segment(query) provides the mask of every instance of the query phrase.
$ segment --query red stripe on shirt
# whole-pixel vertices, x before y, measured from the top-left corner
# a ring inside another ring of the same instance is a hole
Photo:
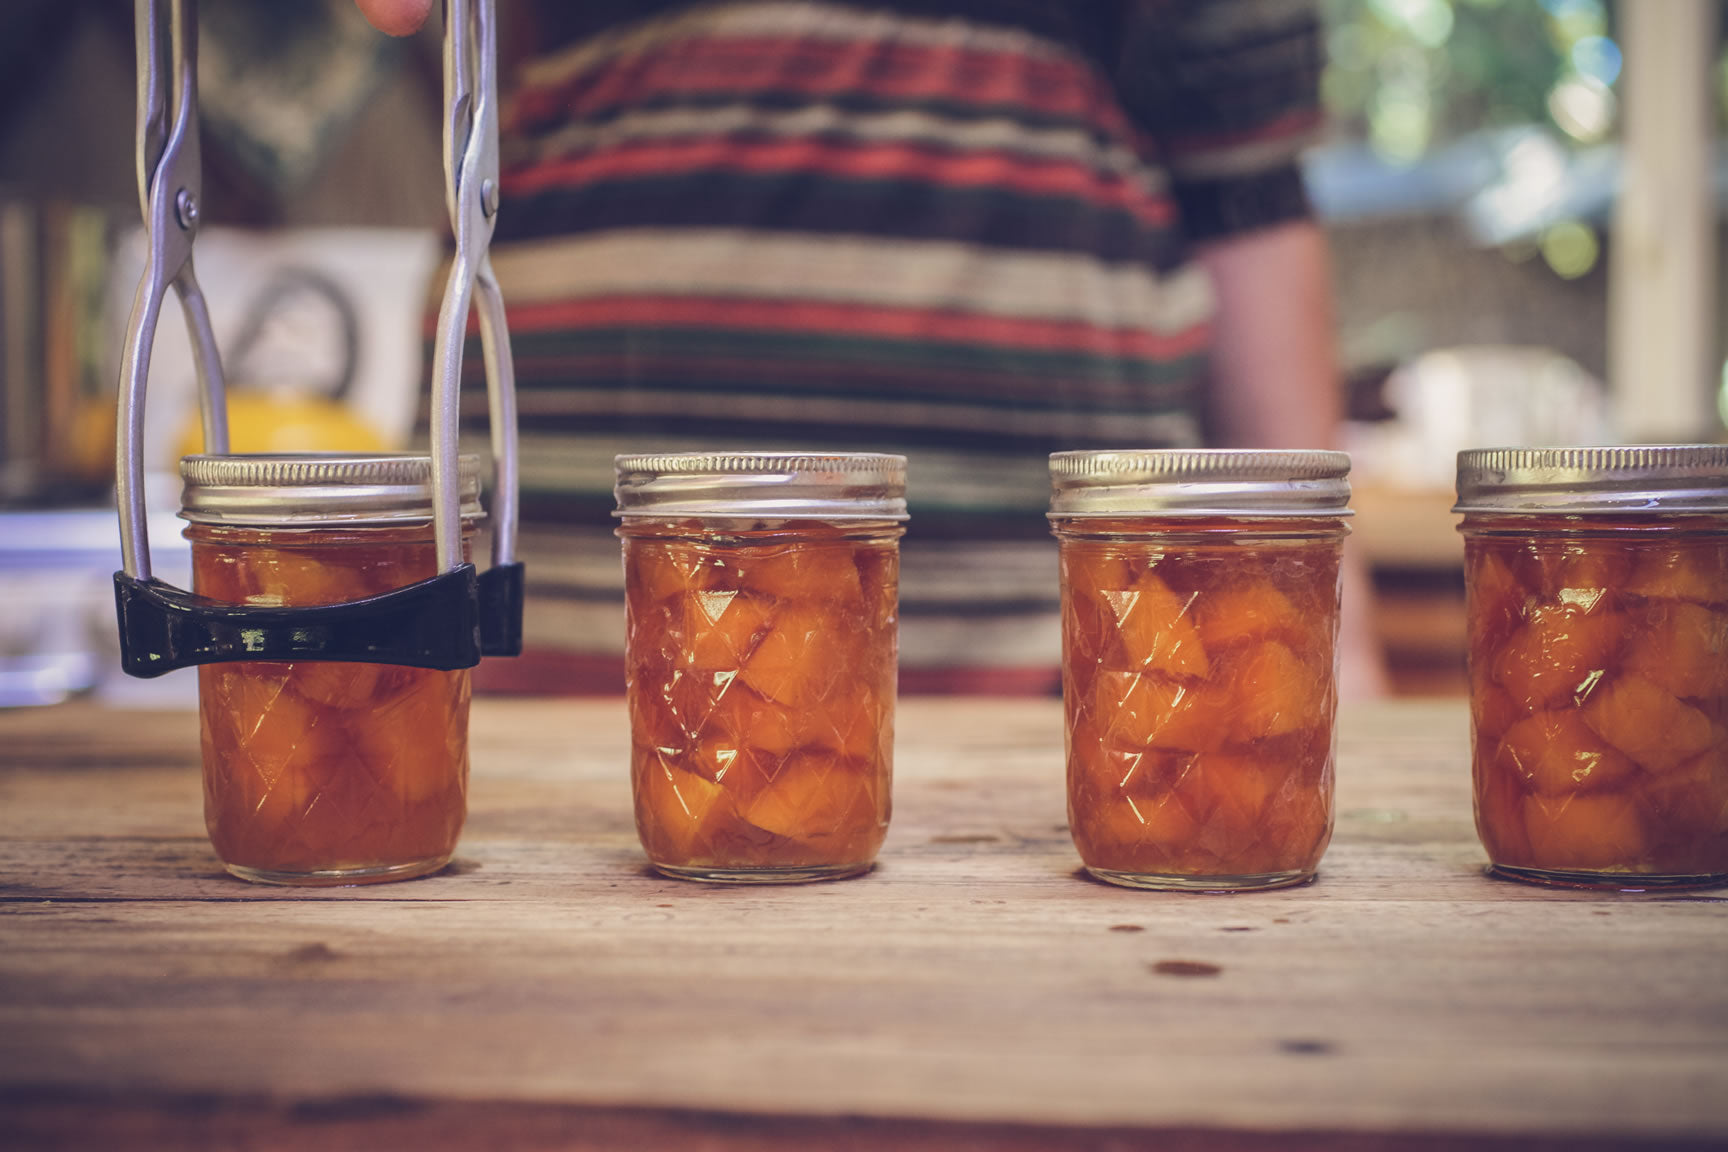
[[[529,132],[625,106],[638,106],[661,97],[735,93],[744,96],[772,91],[824,98],[853,92],[880,99],[949,101],[978,107],[1016,106],[1042,115],[1078,118],[1126,134],[1125,122],[1090,70],[1077,60],[1032,58],[1015,51],[994,52],[956,47],[873,41],[843,41],[780,37],[741,38],[697,37],[618,57],[560,82],[519,92],[512,107],[513,132]]]
[[[1195,156],[1225,151],[1244,145],[1302,136],[1314,130],[1321,123],[1322,115],[1319,109],[1303,108],[1251,128],[1225,133],[1166,136],[1160,142],[1166,155],[1176,161]]]
[[[1161,366],[1169,378],[1156,383],[1121,380],[1106,382],[1054,372],[1016,372],[997,368],[987,371],[931,365],[903,366],[885,362],[705,355],[697,358],[671,353],[652,357],[595,354],[531,356],[518,360],[519,411],[524,417],[579,414],[584,409],[626,411],[631,403],[615,404],[604,398],[620,380],[650,391],[685,383],[693,395],[731,396],[729,380],[748,381],[737,386],[738,394],[769,392],[821,402],[850,401],[879,410],[871,417],[874,422],[935,425],[933,416],[895,412],[934,393],[936,405],[967,405],[969,395],[1007,403],[1022,402],[1049,412],[1053,386],[1066,385],[1069,417],[1097,419],[1118,411],[1143,416],[1183,403],[1203,373],[1204,357],[1192,357]],[[463,382],[484,385],[483,365],[477,355],[465,361]],[[464,402],[464,414],[480,417],[488,412],[486,396],[470,394]],[[809,418],[787,411],[780,419],[807,423]],[[769,419],[758,411],[750,420]]]
[[[705,327],[829,334],[993,346],[1031,351],[1088,352],[1123,358],[1166,360],[1192,355],[1204,349],[1208,330],[1203,324],[1161,334],[1137,328],[1103,328],[1091,323],[997,316],[968,312],[775,299],[686,296],[611,296],[507,305],[508,321],[513,332],[561,331],[618,327]]]
[[[1123,178],[1075,162],[1024,158],[1007,153],[975,151],[953,153],[907,145],[838,143],[816,139],[752,140],[702,139],[632,145],[525,167],[503,175],[505,195],[525,195],[603,181],[695,173],[706,169],[770,173],[814,173],[835,177],[871,180],[912,180],[958,188],[986,187],[1036,195],[1067,195],[1128,212],[1151,228],[1173,223],[1172,203]]]

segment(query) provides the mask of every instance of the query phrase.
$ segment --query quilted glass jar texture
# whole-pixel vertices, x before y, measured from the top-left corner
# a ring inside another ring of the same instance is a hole
[[[658,870],[684,879],[743,882],[791,882],[852,876],[872,866],[890,816],[897,639],[899,457],[631,457],[620,461],[621,523],[626,589],[626,679],[632,738],[631,775],[637,827],[645,853]],[[748,486],[763,475],[791,477],[758,493]]]
[[[1465,551],[1475,815],[1493,874],[1549,885],[1598,888],[1706,887],[1728,882],[1728,445],[1678,445],[1641,447],[1485,449],[1460,454],[1458,487]]]
[[[1344,528],[1347,461],[1337,453],[1170,452],[1070,453],[1053,457],[1053,524],[1060,546],[1068,808],[1072,835],[1086,869],[1099,879],[1126,886],[1183,890],[1242,890],[1293,885],[1312,878],[1331,836],[1340,562]]]

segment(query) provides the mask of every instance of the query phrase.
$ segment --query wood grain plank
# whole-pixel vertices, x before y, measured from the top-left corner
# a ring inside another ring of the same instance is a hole
[[[1058,704],[914,699],[901,708],[894,825],[877,871],[857,881],[775,890],[682,884],[645,873],[630,821],[622,711],[614,702],[482,701],[475,711],[473,813],[453,870],[415,883],[336,891],[257,889],[222,876],[201,835],[194,724],[183,714],[113,716],[87,707],[0,716],[0,1099],[0,1116],[48,1131],[83,1099],[110,1102],[93,1113],[149,1126],[204,1100],[204,1127],[240,1123],[250,1100],[281,1121],[353,1100],[403,1101],[402,1126],[451,1109],[521,1108],[549,1133],[583,1113],[667,1134],[695,1116],[732,1115],[757,1148],[846,1116],[902,1126],[907,1140],[997,1132],[1007,1141],[1104,1132],[1165,1134],[1173,1148],[1304,1133],[1407,1143],[1450,1136],[1638,1143],[1728,1140],[1728,899],[1549,892],[1485,879],[1470,820],[1462,705],[1383,705],[1345,715],[1340,744],[1339,831],[1313,886],[1230,898],[1129,892],[1081,879],[1063,821]]]

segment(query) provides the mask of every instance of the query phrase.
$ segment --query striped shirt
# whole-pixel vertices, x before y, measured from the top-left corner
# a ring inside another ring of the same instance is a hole
[[[1189,245],[1306,214],[1296,157],[1317,124],[1318,38],[1312,5],[1281,0],[1094,0],[1046,5],[1023,0],[908,0],[860,5],[778,2],[555,5],[576,41],[528,65],[505,122],[504,202],[492,256],[508,305],[522,416],[523,546],[531,583],[530,643],[571,652],[577,686],[603,687],[621,665],[621,581],[609,519],[612,456],[620,452],[719,448],[897,451],[909,455],[911,512],[902,576],[902,668],[906,688],[1052,689],[1058,649],[1054,555],[1044,529],[1045,454],[1059,449],[1201,443],[1210,293]]]

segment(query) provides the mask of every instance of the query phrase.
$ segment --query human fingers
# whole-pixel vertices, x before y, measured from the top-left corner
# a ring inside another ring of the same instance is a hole
[[[427,19],[434,0],[354,0],[371,25],[390,36],[407,36],[417,31]]]

